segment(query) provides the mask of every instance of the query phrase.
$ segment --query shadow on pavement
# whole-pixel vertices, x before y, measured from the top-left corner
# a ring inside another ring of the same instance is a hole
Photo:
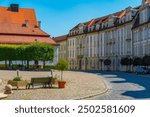
[[[123,73],[115,72],[103,72],[93,71],[89,71],[87,72],[93,73],[95,74],[104,76],[104,78],[110,78],[115,80],[116,79],[114,78],[119,78],[122,80],[120,81],[116,80],[117,81],[111,81],[111,83],[131,83],[137,85],[138,85],[144,88],[144,90],[127,91],[121,94],[124,96],[128,96],[132,97],[136,99],[141,99],[150,98],[150,78],[134,74]],[[116,75],[116,77],[113,76]],[[110,76],[112,75],[113,77]]]

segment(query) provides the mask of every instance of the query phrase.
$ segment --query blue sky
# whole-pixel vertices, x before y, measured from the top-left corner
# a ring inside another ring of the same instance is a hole
[[[36,12],[37,18],[38,20],[42,21],[42,28],[45,32],[49,33],[52,37],[54,37],[62,35],[67,34],[69,30],[79,23],[82,22],[84,22],[92,19],[95,18],[119,11],[129,6],[135,7],[136,6],[140,5],[142,0],[3,0],[1,1],[0,2],[0,6],[9,6],[10,3],[16,3],[20,5],[20,7],[29,8],[34,8]]]

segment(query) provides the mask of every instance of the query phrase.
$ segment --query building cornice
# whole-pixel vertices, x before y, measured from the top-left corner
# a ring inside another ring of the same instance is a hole
[[[141,24],[139,24],[136,26],[132,27],[132,29],[135,29],[147,24],[150,23],[150,20]]]

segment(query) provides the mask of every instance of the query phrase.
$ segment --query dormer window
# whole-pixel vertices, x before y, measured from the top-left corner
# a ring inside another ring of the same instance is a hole
[[[105,23],[105,29],[108,25],[108,23]]]
[[[96,25],[96,30],[99,30],[100,25]]]
[[[25,20],[24,24],[21,25],[24,27],[28,27],[29,25],[28,20]]]
[[[146,17],[148,17],[147,14],[147,9],[145,9],[141,11],[140,14],[140,23],[142,23],[146,22],[148,18]]]
[[[71,32],[74,34],[72,35],[75,35],[75,31]]]
[[[144,5],[147,4],[147,0],[142,0],[142,6],[146,6]]]
[[[35,39],[35,43],[36,42],[39,40]]]
[[[104,27],[104,23],[103,22],[101,26],[102,26],[103,29]]]
[[[125,21],[125,17],[122,17],[122,21],[120,22],[124,23]]]
[[[91,29],[92,32],[94,30],[94,26],[92,26]]]
[[[127,14],[126,17],[126,21],[130,21],[131,19],[131,14]]]
[[[121,24],[121,19],[119,19],[119,24]]]

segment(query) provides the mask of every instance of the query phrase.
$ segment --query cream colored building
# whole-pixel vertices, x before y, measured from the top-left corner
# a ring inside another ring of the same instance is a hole
[[[68,43],[73,41],[75,45],[73,45],[69,44],[68,47],[69,55],[72,53],[74,56],[68,56],[68,59],[71,65],[71,69],[92,70],[114,70],[112,71],[124,70],[123,66],[121,66],[120,62],[122,57],[126,57],[127,56],[132,57],[132,30],[131,32],[132,24],[132,16],[136,14],[137,10],[130,7],[126,9],[116,13],[110,15],[95,19],[92,19],[91,21],[79,24],[71,30],[67,39]],[[104,64],[104,62],[107,58],[111,61],[111,65],[108,66]]]
[[[80,23],[69,31],[69,33],[67,37],[67,48],[66,53],[67,53],[66,57],[70,64],[70,69],[75,70],[102,70],[121,71],[125,71],[126,67],[121,65],[121,59],[125,57],[133,58],[136,56],[143,56],[147,54],[150,54],[150,23],[150,0],[143,0],[141,5],[138,7],[134,7],[136,8],[129,7],[121,11],[102,17],[90,20],[90,21],[82,23]],[[110,64],[111,65],[106,65],[106,60],[109,60]],[[61,56],[61,51],[60,54]]]
[[[58,50],[57,55],[57,61],[62,60],[67,60],[67,49],[68,51],[67,44],[67,35],[63,35],[65,36],[62,36],[54,38],[54,39],[57,43],[58,44],[59,44],[58,49],[57,52]]]
[[[138,57],[142,57],[146,55],[150,55],[150,4],[149,6],[150,1],[150,0],[149,0],[146,2],[145,2],[146,0],[143,0],[142,4],[139,8],[138,12],[136,16],[136,18],[134,22],[133,29],[133,44],[134,56]]]

